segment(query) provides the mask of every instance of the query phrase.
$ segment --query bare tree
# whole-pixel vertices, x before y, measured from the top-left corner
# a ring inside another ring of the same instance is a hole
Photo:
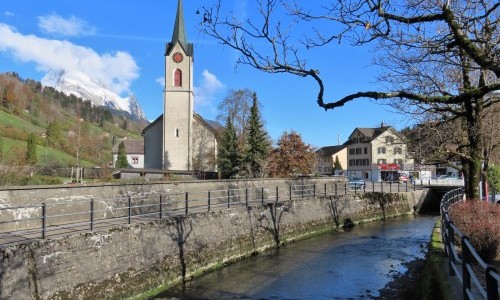
[[[253,99],[253,94],[255,93],[248,89],[239,89],[237,90],[230,90],[222,102],[218,106],[218,111],[217,120],[223,124],[226,120],[228,116],[229,116],[233,123],[239,142],[242,143],[246,140],[246,133],[247,125],[250,115]]]
[[[498,15],[500,4],[496,1],[443,1],[439,0],[423,1],[360,0],[307,2],[308,8],[301,7],[297,2],[273,0],[256,0],[260,18],[242,20],[222,10],[222,0],[217,0],[214,6],[203,7],[202,31],[241,54],[237,62],[267,73],[285,73],[311,78],[318,84],[317,104],[326,110],[340,107],[349,102],[362,98],[385,100],[399,108],[411,108],[410,112],[414,114],[429,112],[439,115],[441,122],[459,119],[468,138],[464,150],[459,153],[467,171],[466,185],[468,197],[475,198],[479,195],[478,185],[483,155],[483,110],[498,102],[497,98],[483,96],[500,88],[500,84],[497,79],[500,73],[498,49],[500,28]],[[379,79],[388,84],[388,91],[362,91],[329,101],[324,98],[325,87],[318,68],[309,66],[305,58],[308,51],[318,47],[334,47],[336,42],[346,41],[355,46],[363,46],[375,43],[378,51],[373,61],[384,69]],[[291,29],[302,30],[302,39],[292,40]],[[329,25],[327,31],[318,29],[323,24]],[[290,17],[277,20],[278,13]]]

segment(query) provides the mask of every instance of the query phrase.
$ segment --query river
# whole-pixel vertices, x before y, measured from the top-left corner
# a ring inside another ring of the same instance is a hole
[[[406,272],[405,263],[424,257],[436,217],[422,216],[410,216],[402,218],[391,219],[384,223],[377,222],[360,225],[347,232],[334,232],[287,245],[278,250],[263,253],[202,276],[187,283],[185,287],[176,286],[152,299],[299,299],[370,299],[379,296],[379,292],[395,275]]]

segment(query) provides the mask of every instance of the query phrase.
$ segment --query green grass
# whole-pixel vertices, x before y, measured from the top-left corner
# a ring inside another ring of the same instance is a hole
[[[37,166],[76,166],[76,158],[66,153],[59,150],[48,147],[37,145]],[[23,152],[16,155],[25,155],[26,147],[26,141],[17,140],[5,137],[1,137],[2,141],[3,149],[3,154],[4,158],[8,157],[10,151],[21,151]],[[95,164],[84,160],[79,159],[79,164],[84,167],[91,167],[95,166]]]
[[[28,132],[36,132],[41,133],[45,131],[45,128],[32,124],[31,122],[19,117],[12,114],[10,114],[2,110],[0,110],[0,124],[4,127],[11,127]]]

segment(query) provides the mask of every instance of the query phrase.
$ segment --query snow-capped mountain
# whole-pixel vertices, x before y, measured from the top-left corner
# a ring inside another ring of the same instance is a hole
[[[64,71],[58,72],[50,72],[41,80],[42,86],[50,86],[67,95],[72,94],[85,100],[91,101],[94,105],[107,107],[118,110],[122,110],[130,113],[134,118],[139,119],[146,120],[146,116],[139,104],[134,94],[129,94],[129,96],[124,98],[107,88],[102,83],[94,81],[84,76],[79,76],[76,74],[70,74]]]

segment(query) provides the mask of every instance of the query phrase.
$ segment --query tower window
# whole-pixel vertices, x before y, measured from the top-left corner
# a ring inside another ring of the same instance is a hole
[[[175,132],[175,136],[178,137],[179,137],[179,129],[176,129]]]
[[[174,86],[177,87],[181,87],[182,85],[182,71],[180,69],[176,69],[174,72]]]

